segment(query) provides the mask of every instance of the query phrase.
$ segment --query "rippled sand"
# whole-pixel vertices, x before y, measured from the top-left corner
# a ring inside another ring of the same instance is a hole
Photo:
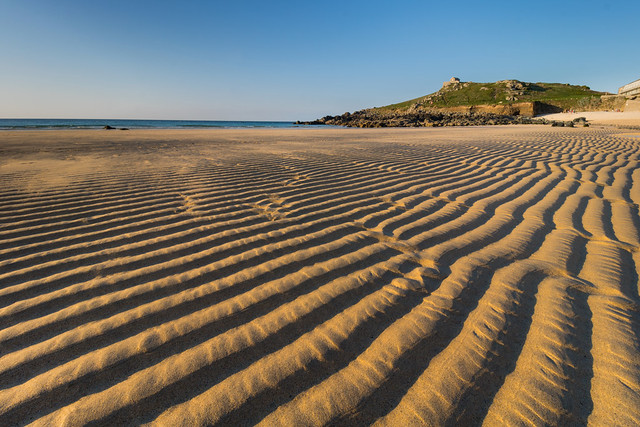
[[[0,424],[75,425],[92,422],[105,425],[149,423],[164,425],[223,424],[384,424],[394,426],[424,424],[547,424],[640,425],[640,306],[638,279],[640,264],[640,135],[600,129],[567,129],[535,126],[452,129],[334,129],[167,131],[0,131]]]

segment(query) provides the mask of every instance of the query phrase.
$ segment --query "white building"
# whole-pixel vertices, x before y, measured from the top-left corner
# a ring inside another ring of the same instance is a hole
[[[639,79],[630,83],[619,88],[618,93],[619,95],[632,96],[640,95],[640,79]]]

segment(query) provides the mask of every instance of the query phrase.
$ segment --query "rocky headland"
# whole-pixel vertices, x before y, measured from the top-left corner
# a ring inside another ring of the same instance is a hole
[[[566,111],[587,111],[617,109],[624,107],[625,98],[591,90],[589,87],[556,83],[531,83],[514,80],[503,80],[493,83],[462,82],[455,77],[443,83],[442,89],[429,95],[400,103],[382,107],[370,108],[335,116],[329,115],[313,121],[299,121],[295,124],[308,125],[331,125],[368,128],[377,127],[424,127],[526,124],[547,124],[552,122],[542,119],[534,118],[535,116]],[[564,122],[555,122],[556,126],[586,125],[586,119]]]

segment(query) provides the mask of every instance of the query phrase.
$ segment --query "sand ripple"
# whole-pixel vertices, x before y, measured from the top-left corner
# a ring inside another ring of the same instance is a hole
[[[617,131],[531,127],[424,130],[310,130],[135,132],[105,136],[97,132],[8,132],[0,136],[0,425],[224,424],[549,425],[640,425],[640,306],[638,272],[640,268],[640,138]]]

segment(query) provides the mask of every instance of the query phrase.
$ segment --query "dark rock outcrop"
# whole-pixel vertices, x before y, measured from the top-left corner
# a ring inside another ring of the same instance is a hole
[[[522,116],[515,116],[486,113],[417,110],[410,112],[382,112],[370,109],[362,110],[337,116],[326,116],[317,120],[305,122],[299,121],[295,124],[316,125],[333,125],[351,127],[371,128],[390,127],[425,127],[458,126],[496,125],[517,124],[547,124],[545,119],[534,119]]]

